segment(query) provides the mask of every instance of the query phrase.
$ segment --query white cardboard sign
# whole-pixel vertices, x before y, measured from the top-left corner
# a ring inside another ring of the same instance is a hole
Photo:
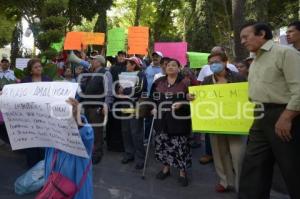
[[[74,98],[78,85],[77,83],[63,82],[39,82],[35,83],[27,83],[6,85],[3,89],[3,93],[1,97],[1,109],[6,126],[11,145],[13,150],[35,147],[53,147],[78,156],[84,157],[88,157],[88,155],[79,133],[77,125],[72,115],[72,106],[66,103],[66,101],[70,96]]]

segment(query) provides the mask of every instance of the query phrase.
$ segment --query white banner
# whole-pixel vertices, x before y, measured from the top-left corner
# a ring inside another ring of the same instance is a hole
[[[66,100],[71,97],[74,98],[78,85],[77,83],[61,82],[39,82],[37,83],[28,83],[7,85],[4,87],[1,102],[1,109],[6,126],[11,145],[13,150],[35,147],[53,147],[78,156],[84,157],[88,157],[85,147],[80,136],[78,128],[74,118],[73,118],[71,105],[67,104]]]

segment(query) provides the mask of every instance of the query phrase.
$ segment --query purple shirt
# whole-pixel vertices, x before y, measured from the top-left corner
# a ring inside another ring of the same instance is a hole
[[[21,83],[27,83],[34,82],[32,80],[32,76],[27,76],[21,80]],[[53,80],[47,76],[43,76],[43,74],[41,80],[43,82],[50,82]]]

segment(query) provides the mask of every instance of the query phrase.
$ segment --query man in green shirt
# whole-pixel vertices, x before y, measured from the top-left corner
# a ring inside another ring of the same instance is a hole
[[[256,57],[250,67],[249,74],[249,96],[253,102],[264,106],[259,110],[257,105],[255,112],[256,117],[250,131],[248,144],[241,174],[239,194],[239,199],[266,199],[270,198],[270,191],[272,182],[273,168],[275,162],[277,162],[285,181],[290,195],[292,199],[300,198],[299,180],[300,172],[300,67],[300,53],[293,48],[280,46],[276,44],[272,41],[273,36],[270,27],[263,23],[250,23],[243,26],[240,35],[242,44],[251,52],[255,53]]]

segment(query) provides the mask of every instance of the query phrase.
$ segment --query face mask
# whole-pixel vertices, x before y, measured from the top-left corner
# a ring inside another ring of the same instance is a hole
[[[210,67],[211,71],[215,74],[217,74],[223,71],[224,69],[224,65],[221,63],[214,63],[210,65]]]

